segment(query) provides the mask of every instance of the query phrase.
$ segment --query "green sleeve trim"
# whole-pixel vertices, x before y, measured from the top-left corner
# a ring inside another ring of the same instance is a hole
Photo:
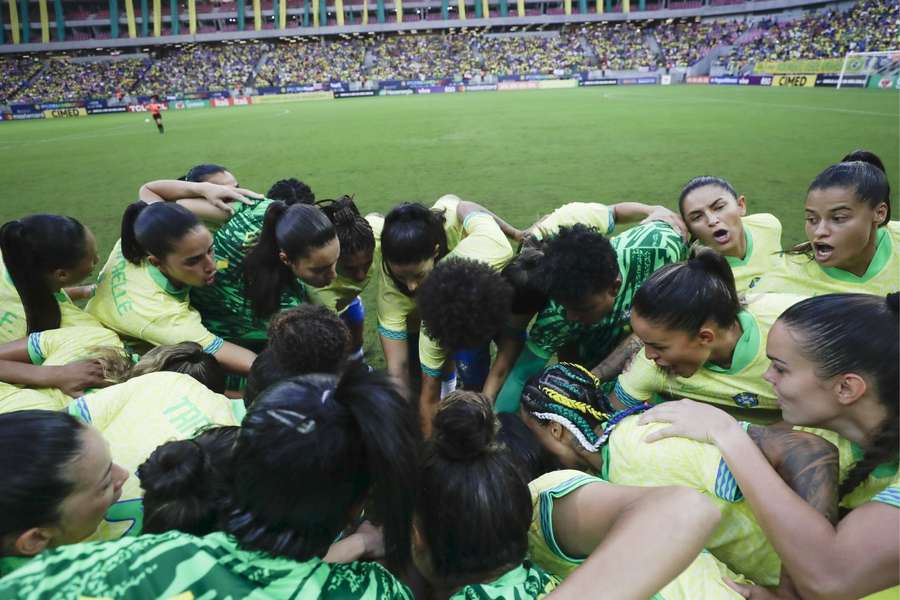
[[[90,411],[83,396],[76,399],[67,407],[67,413],[79,419],[88,424],[92,424],[92,417]]]
[[[405,341],[409,338],[407,332],[403,331],[390,330],[378,324],[377,329],[379,335],[388,339],[399,341]]]
[[[730,469],[723,457],[720,461],[715,482],[715,492],[716,496],[729,502],[737,502],[743,499],[743,495]]]
[[[609,218],[608,222],[607,237],[613,233],[616,225],[615,218],[615,212],[610,206],[608,209],[608,218]]]
[[[41,332],[35,332],[30,334],[29,334],[27,342],[27,349],[30,361],[35,365],[41,365],[45,361],[46,357],[44,356],[40,346],[41,336]]]
[[[437,369],[420,364],[423,373],[431,377],[436,378],[441,378],[442,374],[442,369],[438,368]]]
[[[629,408],[640,405],[643,401],[635,398],[626,392],[624,388],[617,379],[615,386],[614,392],[617,399],[625,406]]]
[[[542,356],[531,351],[530,345],[526,344],[500,391],[495,402],[495,412],[518,412],[522,391],[528,379],[542,370],[550,358]]]
[[[247,412],[247,410],[243,399],[231,399],[232,405],[231,404],[232,413],[237,421],[241,423]]]
[[[554,533],[552,516],[553,512],[553,503],[555,499],[562,498],[589,483],[603,482],[599,479],[588,475],[578,475],[567,480],[556,486],[540,493],[539,506],[542,533],[547,547],[558,557],[575,564],[581,564],[587,557],[572,557],[566,554],[560,547]]]
[[[468,230],[468,225],[471,218],[481,215],[485,215],[490,216],[487,212],[483,211],[476,211],[467,215],[463,221],[462,225],[463,229]]]

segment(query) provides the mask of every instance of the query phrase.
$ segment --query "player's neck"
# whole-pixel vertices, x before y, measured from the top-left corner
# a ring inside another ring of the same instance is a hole
[[[743,330],[739,321],[735,320],[731,326],[720,330],[713,344],[708,362],[726,369],[731,367],[736,346],[738,342],[743,334]]]

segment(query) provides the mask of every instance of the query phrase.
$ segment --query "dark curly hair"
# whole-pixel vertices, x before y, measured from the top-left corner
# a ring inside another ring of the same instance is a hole
[[[322,200],[316,203],[334,225],[341,247],[341,256],[349,256],[364,252],[370,255],[374,252],[375,244],[375,238],[371,225],[360,213],[351,195],[345,195],[335,199]]]
[[[570,227],[561,227],[558,234],[548,239],[544,247],[544,255],[541,261],[536,275],[551,299],[564,304],[583,302],[587,296],[604,292],[613,286],[619,274],[616,252],[607,238],[593,229],[581,224]]]
[[[425,330],[447,350],[453,351],[478,347],[489,341],[504,323],[510,311],[512,299],[512,288],[503,277],[487,264],[474,260],[451,257],[439,262],[425,279],[417,292],[417,306]]]
[[[288,178],[277,181],[271,186],[266,194],[266,197],[273,200],[280,200],[289,206],[295,204],[306,204],[311,205],[315,203],[315,195],[309,186],[303,182],[295,178]]]
[[[336,373],[342,366],[347,356],[350,340],[348,329],[342,320],[335,314],[323,306],[307,304],[281,311],[271,318],[268,329],[268,348],[274,355],[275,360],[280,368],[293,376],[308,373]]]

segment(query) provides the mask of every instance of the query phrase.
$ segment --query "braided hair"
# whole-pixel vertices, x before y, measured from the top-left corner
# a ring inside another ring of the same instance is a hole
[[[563,362],[551,366],[529,380],[524,389],[521,401],[523,407],[532,417],[540,421],[551,421],[559,423],[573,435],[584,449],[590,452],[597,452],[606,441],[617,423],[626,416],[647,409],[648,405],[642,405],[616,413],[601,389],[601,381],[581,365]],[[604,426],[603,434],[596,434],[598,426]]]
[[[374,253],[375,243],[374,234],[371,225],[360,213],[354,201],[353,196],[345,195],[335,199],[320,200],[316,204],[334,225],[340,243],[342,255],[349,256],[362,252],[369,254]]]

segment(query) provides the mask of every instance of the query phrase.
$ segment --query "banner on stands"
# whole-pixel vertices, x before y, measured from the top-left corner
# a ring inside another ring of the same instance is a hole
[[[379,91],[379,96],[401,96],[412,95],[416,92],[412,89],[406,88],[400,88],[398,89],[383,89]]]
[[[743,76],[739,78],[738,84],[743,86],[747,85],[754,86],[772,86],[773,77],[766,75],[750,75],[748,76]]]
[[[91,100],[86,102],[84,106],[88,109],[96,109],[103,108],[107,106],[107,102],[104,100]]]
[[[619,85],[650,85],[658,83],[657,77],[641,77],[623,78],[619,79]]]
[[[762,61],[757,63],[754,67],[754,72],[758,74],[770,74],[774,75],[785,74],[808,73],[816,74],[821,73],[835,73],[841,70],[843,59],[839,58],[829,58],[825,59],[814,59],[783,61]]]
[[[781,75],[774,77],[772,84],[773,86],[796,87],[814,87],[816,82],[816,74],[792,74],[790,75]]]
[[[319,91],[315,92],[293,93],[276,95],[252,96],[252,104],[263,104],[307,101],[330,100],[334,98],[333,92],[329,91]]]
[[[662,75],[660,79],[660,84],[663,85],[671,85],[672,81],[672,79],[671,75],[665,74],[667,75]]]
[[[710,84],[710,76],[687,76],[686,80],[688,84]]]
[[[42,114],[42,111],[39,110],[36,105],[26,104],[20,104],[18,105],[13,105],[10,107],[13,114],[36,114],[34,113]]]
[[[44,113],[29,113],[13,114],[12,117],[13,120],[29,120],[44,119],[45,117]]]
[[[126,106],[116,106],[114,107],[109,107],[87,108],[87,114],[91,115],[96,114],[124,113],[128,111]]]
[[[537,84],[538,89],[559,89],[574,88],[578,86],[577,80],[573,79],[546,79],[544,80],[538,80]]]
[[[537,89],[540,82],[532,80],[526,81],[503,81],[497,84],[496,89],[499,91],[515,91],[527,89]]]
[[[603,86],[618,85],[618,79],[612,78],[602,78],[600,79],[589,79],[580,81],[579,85],[584,87]]]
[[[169,102],[168,107],[171,109],[179,110],[203,108],[207,108],[211,105],[209,100],[177,100],[179,101]]]
[[[373,97],[377,95],[377,90],[358,90],[356,91],[342,91],[334,92],[334,96],[337,100],[337,98],[345,98],[368,97]]]
[[[37,104],[37,108],[41,111],[77,108],[84,107],[85,103],[78,101],[73,101],[71,102],[45,103]]]
[[[213,108],[217,108],[230,107],[231,105],[230,99],[212,98],[210,104]]]
[[[448,93],[457,93],[457,87],[448,85],[446,86],[437,85],[439,86],[433,86],[421,88],[418,88],[415,90],[416,94],[425,94]]]
[[[738,76],[713,76],[708,78],[708,83],[711,85],[738,85]]]
[[[42,111],[46,119],[66,118],[70,118],[87,116],[87,110],[81,106],[77,108],[66,108],[47,110]]]
[[[142,104],[134,104],[127,107],[128,112],[150,112],[146,105]],[[167,111],[169,108],[168,104],[163,103],[159,103],[160,111]]]
[[[841,87],[849,87],[862,88],[866,87],[867,82],[869,78],[867,75],[845,75],[841,83]],[[837,74],[818,74],[814,85],[817,87],[837,87],[840,76]]]
[[[473,85],[465,85],[464,87],[466,92],[476,92],[493,91],[497,91],[498,87],[498,84],[475,84]]]
[[[876,75],[869,76],[868,86],[869,88],[880,89],[900,89],[900,76],[896,75]],[[842,83],[842,87],[846,84]]]

